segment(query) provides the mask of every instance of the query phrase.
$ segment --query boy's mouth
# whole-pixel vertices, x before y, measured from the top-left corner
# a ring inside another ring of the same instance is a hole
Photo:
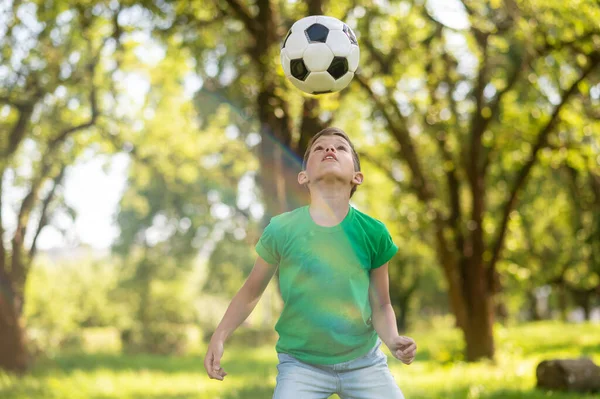
[[[332,153],[325,155],[322,160],[323,163],[323,161],[332,160],[337,161],[337,157]]]

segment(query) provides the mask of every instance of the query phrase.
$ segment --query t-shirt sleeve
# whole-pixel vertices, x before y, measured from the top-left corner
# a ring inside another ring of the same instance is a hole
[[[258,242],[255,247],[257,254],[268,263],[274,265],[279,264],[280,258],[280,254],[278,242],[278,236],[275,225],[272,219],[264,230]]]
[[[394,243],[390,234],[386,227],[382,225],[382,230],[376,252],[373,256],[372,259],[371,269],[378,268],[388,262],[395,255],[398,250],[398,248],[395,243]]]

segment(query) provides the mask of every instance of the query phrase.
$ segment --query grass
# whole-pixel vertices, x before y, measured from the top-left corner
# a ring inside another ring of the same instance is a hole
[[[223,382],[209,380],[205,375],[200,354],[181,357],[172,357],[149,355],[123,355],[116,353],[71,353],[39,361],[28,376],[20,378],[0,372],[0,399],[75,399],[79,398],[100,399],[243,399],[271,398],[276,378],[276,354],[272,345],[255,348],[227,345],[222,364],[229,374]],[[600,365],[600,326],[592,324],[568,325],[556,322],[541,322],[508,328],[496,327],[496,362],[464,363],[461,359],[461,337],[458,331],[448,328],[432,328],[422,333],[412,333],[419,346],[417,361],[408,367],[390,357],[390,367],[407,399],[418,398],[473,399],[478,398],[511,399],[558,398],[600,398],[600,394],[588,395],[548,392],[535,389],[535,367],[543,359],[589,356]]]

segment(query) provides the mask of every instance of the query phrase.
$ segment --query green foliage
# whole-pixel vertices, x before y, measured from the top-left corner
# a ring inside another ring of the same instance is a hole
[[[184,354],[188,350],[187,346],[187,335],[186,326],[181,324],[155,323],[146,326],[139,326],[135,328],[122,331],[121,336],[123,348],[125,353],[146,353],[168,355],[179,355]]]
[[[198,321],[195,305],[198,289],[189,278],[191,274],[188,268],[182,268],[165,258],[152,258],[148,253],[133,263],[133,255],[124,261],[120,270],[118,287],[113,291],[112,302],[120,305],[124,311],[118,321],[123,341],[123,347],[127,352],[136,353],[142,352],[166,354],[171,353],[182,353],[188,350],[186,337],[188,325]]]
[[[143,307],[141,302],[144,297],[132,294],[144,279],[125,279],[123,275],[124,270],[115,258],[96,260],[83,258],[75,260],[51,261],[40,259],[32,270],[27,284],[25,315],[29,341],[34,354],[53,356],[61,350],[89,348],[94,351],[117,347],[131,353],[144,352],[166,354],[183,354],[196,347],[193,340],[199,341],[200,336],[190,339],[190,330],[199,319],[196,301],[198,290],[188,272],[174,277],[151,280]],[[91,328],[109,327],[112,339],[100,334],[91,340],[106,343],[97,345],[90,341],[89,334],[83,334]]]
[[[143,133],[131,138],[134,146],[127,191],[123,195],[117,220],[121,233],[114,247],[115,251],[123,257],[122,291],[135,310],[127,328],[131,337],[124,345],[133,351],[146,350],[162,352],[168,349],[157,346],[165,329],[155,330],[155,323],[186,323],[196,319],[193,305],[200,287],[189,291],[185,281],[194,265],[194,260],[207,242],[219,241],[218,235],[235,231],[244,234],[247,217],[237,204],[237,185],[241,178],[253,169],[253,158],[232,129],[229,109],[218,107],[212,121],[198,131],[197,116],[181,82],[189,72],[189,53],[171,48],[159,62],[147,71],[151,77],[152,91],[147,94]],[[210,268],[218,273],[236,270],[226,265],[212,263]],[[206,285],[213,286],[215,281],[231,285],[239,280],[214,280],[212,273]],[[163,340],[176,342],[178,336],[165,335]],[[222,130],[229,131],[229,138],[222,140]],[[237,253],[248,252],[245,246],[237,249]],[[218,237],[208,236],[211,231]],[[177,351],[181,349],[166,345]]]
[[[34,346],[30,349],[36,353],[53,354],[63,346],[78,344],[80,329],[86,327],[101,327],[115,325],[119,317],[118,308],[111,300],[111,293],[117,285],[118,270],[109,262],[83,258],[58,264],[40,259],[32,269],[26,289],[27,299],[24,312],[30,342]]]
[[[248,245],[248,242],[237,240],[230,234],[226,234],[216,245],[209,260],[207,277],[203,291],[207,293],[218,294],[222,296],[230,298],[238,291],[247,277],[254,264],[256,257],[253,247]]]

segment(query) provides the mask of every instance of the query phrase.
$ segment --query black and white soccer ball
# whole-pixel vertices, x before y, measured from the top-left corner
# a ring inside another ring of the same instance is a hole
[[[295,87],[307,93],[314,94],[332,93],[345,88],[352,80],[359,63],[359,46],[354,32],[343,22],[335,18],[327,16],[309,16],[299,20],[294,23],[283,41],[280,54],[281,62],[285,75]]]

